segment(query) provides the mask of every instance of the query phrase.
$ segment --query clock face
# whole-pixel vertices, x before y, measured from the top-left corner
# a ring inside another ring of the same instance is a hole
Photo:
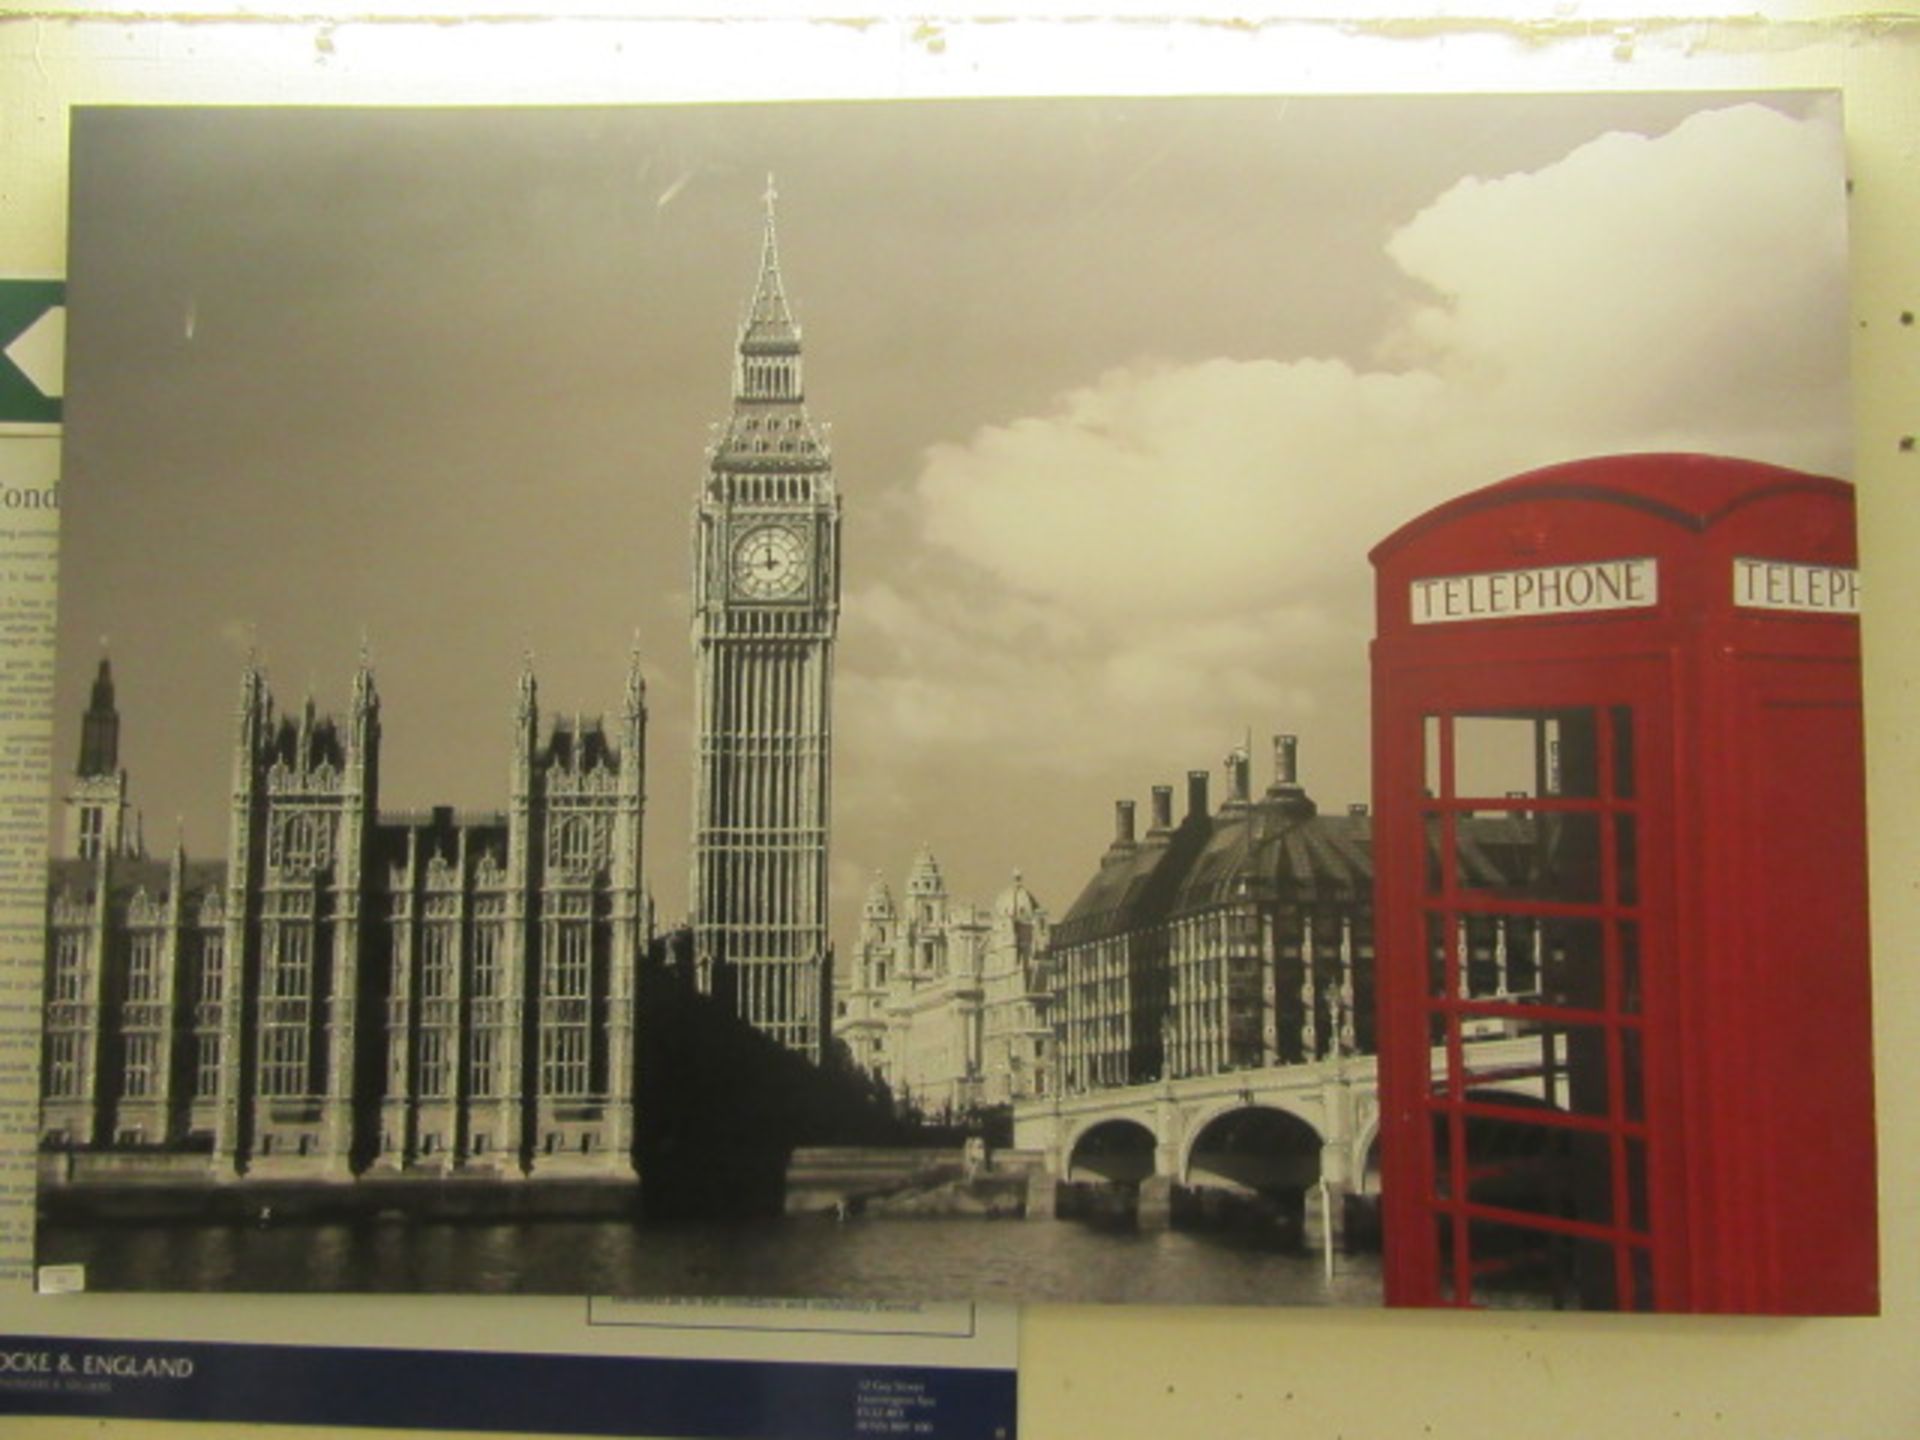
[[[749,530],[736,541],[732,552],[731,577],[734,595],[747,600],[776,600],[790,598],[800,592],[806,582],[808,570],[808,546],[797,531],[778,525],[762,525]]]

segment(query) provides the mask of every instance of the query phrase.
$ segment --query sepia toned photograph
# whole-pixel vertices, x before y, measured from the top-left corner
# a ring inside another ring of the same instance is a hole
[[[59,626],[35,1256],[101,1290],[376,1291],[1870,1314],[1878,1296],[1848,335],[1845,145],[1838,98],[1808,93],[894,102],[546,109],[87,108],[74,112]]]

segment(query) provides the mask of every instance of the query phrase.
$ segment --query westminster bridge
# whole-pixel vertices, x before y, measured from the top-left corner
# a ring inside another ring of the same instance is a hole
[[[1168,1224],[1174,1190],[1300,1195],[1307,1243],[1343,1238],[1347,1196],[1377,1197],[1379,1190],[1379,1110],[1377,1057],[1341,1055],[1307,1062],[1176,1078],[1136,1085],[1084,1091],[1018,1104],[1013,1115],[1015,1149],[1041,1158],[1045,1172],[1029,1195],[1029,1215],[1052,1215],[1051,1196],[1060,1183],[1138,1187],[1141,1225]],[[1500,1035],[1468,1041],[1473,1071],[1500,1079],[1499,1091],[1544,1103],[1553,1066],[1542,1066],[1542,1037]],[[1437,1081],[1445,1075],[1445,1049],[1432,1050],[1431,1073]]]

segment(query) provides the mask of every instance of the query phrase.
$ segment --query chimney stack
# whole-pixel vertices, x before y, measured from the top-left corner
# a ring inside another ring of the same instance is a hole
[[[1188,820],[1204,819],[1208,814],[1208,801],[1209,773],[1204,770],[1194,770],[1188,772]]]
[[[1284,813],[1299,818],[1312,817],[1318,810],[1297,780],[1297,737],[1290,734],[1276,734],[1273,738],[1274,778],[1266,793],[1264,804],[1279,806]]]
[[[1118,848],[1131,848],[1135,843],[1135,802],[1129,799],[1120,799],[1115,803],[1115,826],[1114,845]]]
[[[1278,734],[1273,737],[1274,779],[1274,787],[1293,787],[1297,785],[1297,737],[1290,734]]]
[[[1245,748],[1237,747],[1226,758],[1228,785],[1227,805],[1239,807],[1250,803],[1250,756]]]
[[[1151,793],[1151,825],[1148,833],[1149,837],[1157,835],[1163,836],[1172,829],[1172,786],[1155,785]]]

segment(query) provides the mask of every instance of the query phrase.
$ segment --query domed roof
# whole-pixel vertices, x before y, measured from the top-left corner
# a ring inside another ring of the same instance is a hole
[[[1029,920],[1044,913],[1044,908],[1028,888],[1024,885],[1022,873],[1015,869],[1011,883],[996,898],[994,904],[994,914],[998,917],[1012,918],[1018,920]]]
[[[876,871],[864,904],[864,913],[869,916],[876,917],[892,916],[895,912],[894,901],[883,875]]]

